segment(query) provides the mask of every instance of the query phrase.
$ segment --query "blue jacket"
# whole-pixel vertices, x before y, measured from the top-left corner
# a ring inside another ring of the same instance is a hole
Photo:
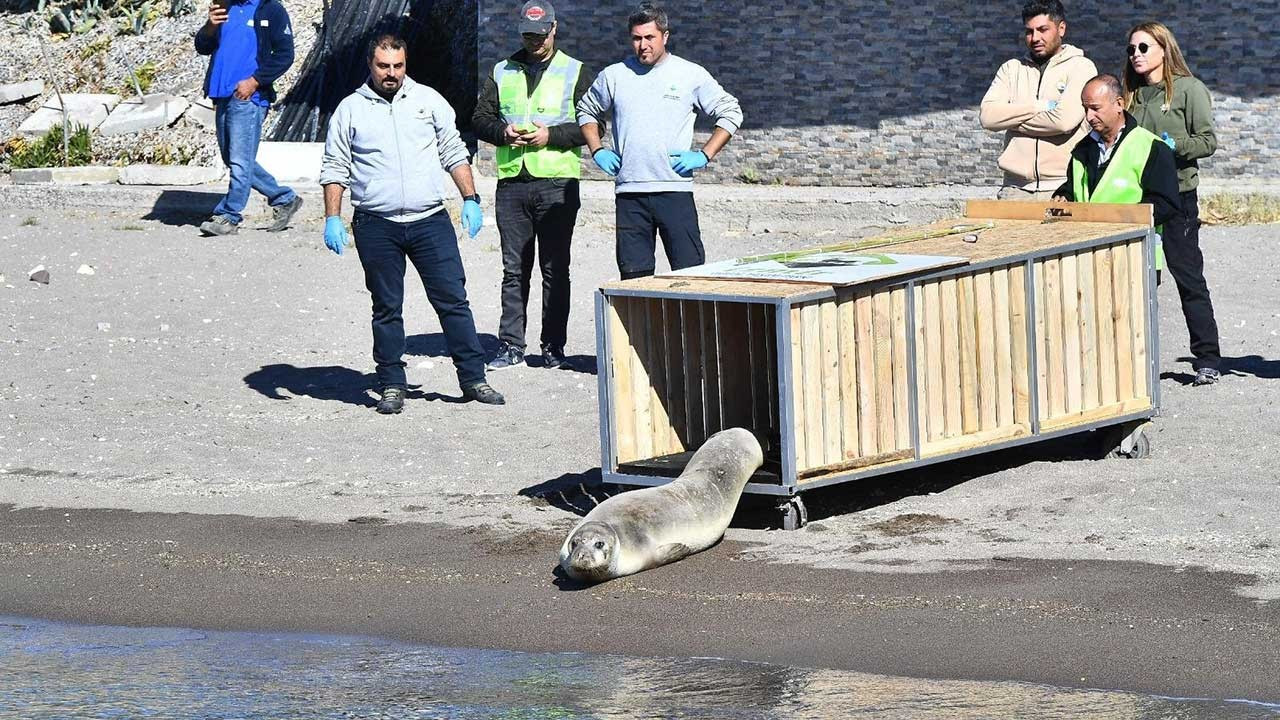
[[[263,0],[255,12],[254,23],[258,46],[257,57],[258,70],[252,76],[258,81],[260,96],[270,102],[274,102],[276,98],[273,83],[289,69],[295,58],[294,40],[289,15],[280,0]],[[203,30],[195,34],[195,49],[199,55],[212,56],[218,47],[221,32],[207,35]],[[207,69],[204,84],[205,95],[209,93],[209,69]]]

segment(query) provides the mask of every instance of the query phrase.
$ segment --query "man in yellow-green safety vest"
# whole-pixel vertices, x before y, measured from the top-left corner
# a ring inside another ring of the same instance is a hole
[[[1153,205],[1155,224],[1161,225],[1178,211],[1180,204],[1177,175],[1173,153],[1161,139],[1138,125],[1135,120],[1124,108],[1123,87],[1114,75],[1102,74],[1090,79],[1082,92],[1085,118],[1092,131],[1076,145],[1071,154],[1066,181],[1054,192],[1054,200],[1129,204],[1148,203]]]
[[[1181,197],[1174,154],[1165,141],[1138,125],[1136,119],[1124,109],[1122,84],[1114,75],[1099,75],[1086,85],[1082,95],[1087,121],[1093,131],[1073,149],[1066,182],[1055,193],[1055,200],[1114,203],[1151,203],[1157,230],[1179,212]],[[1206,301],[1207,315],[1188,316],[1196,374],[1192,385],[1213,385],[1220,377],[1216,347],[1216,326],[1211,307]],[[1207,288],[1201,265],[1171,267],[1181,288],[1186,285]],[[1212,328],[1213,352],[1204,353],[1204,335],[1197,336],[1197,329]],[[1157,253],[1157,270],[1163,267],[1163,253]],[[1170,257],[1184,257],[1187,253],[1180,252]],[[1169,241],[1182,242],[1176,234]]]
[[[508,58],[497,63],[483,84],[471,122],[477,138],[495,146],[498,183],[494,205],[503,258],[502,302],[498,352],[487,364],[493,370],[525,364],[526,316],[531,277],[536,255],[542,276],[542,311],[541,342],[542,366],[552,368],[568,367],[565,349],[570,301],[570,249],[579,206],[580,147],[586,143],[577,121],[576,105],[594,79],[581,62],[555,48],[557,22],[554,7],[545,0],[528,0],[520,9],[517,25],[524,47]]]

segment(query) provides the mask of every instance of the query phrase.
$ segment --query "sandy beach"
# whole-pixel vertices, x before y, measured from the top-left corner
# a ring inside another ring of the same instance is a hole
[[[552,569],[563,533],[600,498],[592,290],[615,276],[611,215],[593,210],[581,218],[574,246],[574,294],[568,351],[579,369],[560,372],[530,365],[491,374],[490,382],[509,399],[505,408],[462,403],[443,339],[416,278],[410,278],[405,308],[411,393],[403,415],[383,418],[372,411],[368,297],[354,252],[338,259],[322,247],[316,195],[308,196],[310,219],[279,235],[250,231],[218,240],[199,238],[188,217],[141,208],[62,207],[54,194],[47,203],[6,201],[0,221],[0,614],[134,625],[316,630],[380,634],[448,646],[738,658],[922,677],[1015,680],[1182,695],[1280,700],[1280,481],[1273,467],[1280,413],[1280,282],[1270,265],[1280,225],[1203,229],[1202,244],[1222,337],[1225,377],[1216,387],[1192,388],[1186,331],[1171,281],[1159,289],[1163,411],[1152,429],[1153,456],[1143,460],[1103,460],[1087,437],[1042,444],[814,493],[809,527],[792,533],[771,529],[762,514],[743,510],[720,546],[675,565],[586,591],[557,585]],[[939,205],[912,208],[912,194],[876,214],[844,207],[826,227],[769,205],[750,218],[712,197],[734,189],[701,188],[709,260],[808,246],[927,218]],[[485,346],[496,347],[500,264],[495,227],[462,244],[472,308]],[[37,264],[53,275],[47,287],[26,278]]]

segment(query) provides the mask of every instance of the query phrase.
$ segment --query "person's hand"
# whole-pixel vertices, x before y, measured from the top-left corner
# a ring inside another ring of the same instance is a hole
[[[1046,108],[1048,112],[1052,112],[1057,108],[1059,104],[1059,100],[1049,100],[1047,103]]]
[[[1163,142],[1172,150],[1176,150],[1176,140],[1167,132],[1163,132],[1160,137]]]
[[[545,147],[549,141],[549,130],[545,124],[534,121],[535,129],[524,132],[521,136],[522,144],[538,148]]]
[[[473,200],[464,200],[462,208],[462,225],[467,232],[470,238],[475,238],[480,231],[483,224],[483,212],[479,204]]]
[[[210,4],[208,12],[208,23],[212,26],[218,26],[227,22],[228,18],[228,8],[216,2]]]
[[[513,124],[508,124],[504,129],[504,136],[510,146],[521,146],[525,144],[522,139],[523,131],[518,128]]]
[[[235,88],[234,94],[235,98],[244,101],[250,100],[259,87],[259,82],[252,76],[238,82]]]
[[[325,221],[324,240],[326,246],[337,255],[341,256],[347,243],[347,234],[345,226],[340,216],[328,216]]]
[[[598,167],[609,176],[616,176],[620,169],[622,160],[619,154],[612,150],[607,148],[600,148],[594,152],[592,156]]]
[[[694,171],[705,167],[709,161],[707,155],[701,151],[694,150],[669,153],[669,158],[672,169],[679,175],[683,177],[692,177]]]

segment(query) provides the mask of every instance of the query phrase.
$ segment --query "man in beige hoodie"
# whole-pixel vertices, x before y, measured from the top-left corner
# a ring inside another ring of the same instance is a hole
[[[1026,2],[1022,12],[1028,56],[1008,60],[999,69],[981,104],[980,121],[983,129],[1006,132],[1005,145],[998,164],[1005,175],[999,199],[1050,200],[1055,189],[1065,181],[1071,150],[1089,130],[1084,124],[1084,111],[1080,99],[1084,85],[1097,74],[1097,69],[1078,47],[1062,43],[1066,30],[1065,10],[1060,0]]]

